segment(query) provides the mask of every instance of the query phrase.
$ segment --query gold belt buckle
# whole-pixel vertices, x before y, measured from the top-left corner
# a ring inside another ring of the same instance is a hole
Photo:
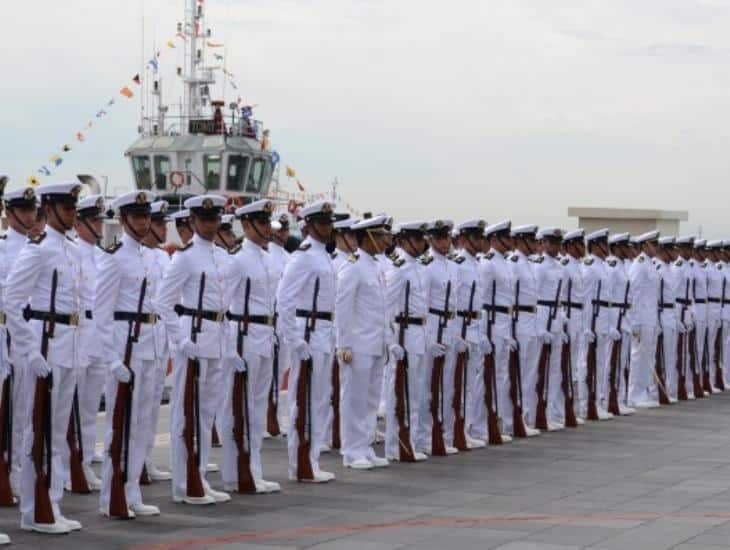
[[[0,325],[5,325],[6,323],[6,315],[5,313],[0,311]]]
[[[69,315],[69,326],[78,326],[79,322],[79,314],[77,313],[73,313]]]
[[[147,316],[147,320],[148,324],[152,325],[152,326],[156,325],[157,319],[157,314],[155,313],[149,313]]]
[[[215,322],[220,323],[225,319],[225,312],[216,312],[215,321]]]

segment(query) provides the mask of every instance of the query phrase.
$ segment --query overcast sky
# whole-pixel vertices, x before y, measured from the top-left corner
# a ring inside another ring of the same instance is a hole
[[[271,129],[273,145],[310,190],[325,190],[336,175],[345,198],[361,210],[387,211],[401,220],[447,216],[457,220],[471,216],[574,227],[578,220],[567,218],[567,206],[635,207],[690,210],[685,232],[702,225],[705,235],[730,238],[728,187],[730,176],[730,0],[354,0],[205,0],[215,39],[226,42],[228,65],[246,102],[260,104],[255,113]],[[66,142],[75,147],[49,181],[84,173],[109,176],[111,189],[129,187],[131,174],[122,151],[135,139],[140,103],[121,99],[117,92],[140,69],[142,13],[145,17],[146,58],[150,58],[153,40],[162,51],[163,74],[174,71],[182,51],[163,47],[182,17],[183,0],[52,0],[3,2],[3,81],[0,105],[0,170],[9,172],[18,186]],[[80,145],[73,136],[113,96],[118,99]]]

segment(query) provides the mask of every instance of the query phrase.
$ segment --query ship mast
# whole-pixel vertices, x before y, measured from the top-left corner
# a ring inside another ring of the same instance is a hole
[[[210,86],[215,83],[212,68],[205,66],[205,42],[210,33],[205,24],[204,3],[193,0],[186,0],[185,19],[182,31],[186,37],[185,44],[185,58],[183,79],[184,85],[183,111],[181,125],[181,131],[183,135],[188,133],[190,120],[204,116],[204,109],[209,105],[210,97]]]

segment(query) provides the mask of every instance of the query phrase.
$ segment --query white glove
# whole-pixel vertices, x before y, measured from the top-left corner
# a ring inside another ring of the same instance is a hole
[[[131,379],[131,372],[121,361],[116,361],[110,365],[110,371],[118,382],[123,383],[128,383]]]
[[[691,331],[694,327],[694,322],[690,319],[686,319],[688,320],[685,320],[684,324],[687,332]]]
[[[466,341],[460,338],[458,338],[455,343],[455,349],[457,353],[462,353],[466,351],[468,347]]]
[[[642,332],[641,327],[641,325],[637,325],[633,327],[632,328],[632,333],[634,337],[639,338],[640,338]]]
[[[622,324],[621,331],[622,332],[624,336],[629,337],[633,334],[632,333],[631,327],[625,324]]]
[[[566,331],[561,331],[558,336],[559,336],[559,341],[562,343],[568,343],[570,339],[569,340],[569,336]]]
[[[429,345],[429,355],[434,358],[444,356],[446,352],[446,346],[435,342]]]
[[[518,348],[518,343],[515,339],[511,338],[506,339],[507,345],[509,351],[516,351]]]
[[[679,333],[683,333],[687,331],[687,329],[686,325],[679,320],[677,320],[677,330]]]
[[[586,330],[583,334],[584,337],[587,343],[591,343],[595,341],[595,335],[592,331],[588,330]]]
[[[200,353],[200,348],[198,344],[193,342],[189,339],[184,339],[179,345],[178,349],[189,359],[195,359],[199,357]]]
[[[609,331],[609,338],[613,341],[617,341],[621,339],[621,335],[619,331],[612,327]]]
[[[540,339],[543,343],[547,344],[551,343],[552,339],[552,337],[550,333],[546,331],[544,331],[540,333]]]
[[[295,341],[292,347],[293,351],[297,354],[297,356],[304,360],[311,358],[311,349],[308,343],[303,339]]]
[[[493,351],[493,347],[489,340],[485,338],[485,339],[480,342],[481,351],[482,355],[488,355],[492,353]]]
[[[225,358],[227,368],[239,373],[247,371],[247,364],[245,360],[237,355]]]
[[[390,356],[397,361],[399,361],[403,358],[405,354],[404,350],[400,345],[396,344],[391,344],[388,349]]]
[[[352,352],[350,348],[337,348],[336,356],[340,364],[350,364],[352,361]]]
[[[3,360],[0,360],[0,380],[4,380],[6,378],[10,375],[10,365],[7,361]]]
[[[48,364],[46,360],[39,354],[33,354],[28,361],[28,366],[35,376],[39,378],[44,378],[51,372],[51,368]]]

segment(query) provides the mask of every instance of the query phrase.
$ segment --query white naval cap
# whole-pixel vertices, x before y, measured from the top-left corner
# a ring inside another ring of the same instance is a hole
[[[274,210],[274,205],[272,201],[267,199],[261,199],[236,209],[235,216],[241,219],[261,219],[270,220]]]
[[[718,249],[722,247],[723,245],[723,241],[721,240],[711,240],[706,243],[706,247],[709,249]]]
[[[103,196],[99,194],[93,194],[95,195],[90,195],[83,198],[77,202],[76,207],[77,216],[79,219],[84,218],[103,218],[105,213],[105,204]]]
[[[511,231],[511,220],[504,220],[497,223],[491,225],[485,228],[484,232],[484,236],[488,237],[496,233],[507,232]]]
[[[675,244],[676,238],[673,236],[667,236],[663,237],[658,238],[658,244],[664,247],[671,247]]]
[[[216,217],[220,216],[226,203],[226,199],[222,196],[214,194],[205,194],[191,197],[184,201],[184,207],[190,210],[192,214],[205,217]]]
[[[692,246],[694,242],[695,237],[690,235],[685,235],[687,236],[681,236],[676,239],[675,244],[680,245],[685,245]]]
[[[333,229],[338,232],[343,233],[351,231],[353,225],[359,222],[359,220],[355,218],[346,218],[337,221],[333,223]]]
[[[158,200],[151,203],[150,208],[151,218],[154,220],[163,220],[167,221],[171,218],[167,214],[169,203],[165,200]]]
[[[272,221],[271,224],[271,230],[275,232],[276,231],[278,231],[282,229],[282,226],[280,222],[278,221]]]
[[[694,246],[697,250],[698,249],[705,247],[707,240],[705,239],[696,239],[694,242]]]
[[[519,226],[512,229],[511,233],[512,237],[517,236],[536,235],[538,228],[538,226],[533,224],[528,224]]]
[[[629,243],[631,235],[627,232],[623,232],[625,233],[620,233],[614,234],[609,237],[608,242],[611,245]]]
[[[730,246],[730,240],[723,240],[723,248],[729,248]]]
[[[187,209],[182,209],[170,215],[171,219],[177,223],[175,224],[183,223],[183,224],[188,222],[190,217],[190,211]]]
[[[332,221],[333,207],[329,201],[321,201],[304,206],[299,213],[303,219],[307,222],[312,220],[323,221]]]
[[[288,229],[291,223],[290,215],[286,212],[276,213],[272,214],[272,219],[276,221],[281,226],[277,229],[274,229],[276,231],[283,229]],[[271,228],[273,229],[273,224]]]
[[[586,242],[591,242],[600,239],[607,239],[610,231],[608,228],[603,228],[592,232],[588,234],[585,238]]]
[[[220,228],[226,230],[226,229],[230,229],[233,227],[233,223],[235,219],[235,215],[231,214],[225,214],[221,216],[221,221]]]
[[[432,234],[450,234],[451,230],[453,229],[454,223],[451,219],[437,219],[436,220],[432,220],[427,223],[427,233]]]
[[[5,188],[10,179],[8,174],[0,172],[0,198],[2,198]]]
[[[643,243],[657,241],[659,237],[660,233],[658,230],[653,230],[637,236],[637,243]]]
[[[26,186],[17,189],[13,189],[4,195],[3,199],[5,203],[6,207],[36,207],[38,199],[34,188],[30,186]]]
[[[151,204],[155,201],[156,197],[151,191],[143,190],[136,190],[124,194],[118,197],[112,202],[111,207],[114,210],[120,212],[151,213]]]
[[[536,238],[540,240],[549,239],[561,239],[563,235],[563,230],[559,228],[555,227],[547,227],[543,228],[537,232]]]
[[[406,222],[397,224],[393,229],[395,235],[402,235],[416,233],[422,235],[426,232],[428,225],[426,222],[420,221],[414,221],[410,222]]]
[[[580,228],[564,234],[563,239],[563,243],[568,243],[576,240],[583,241],[585,234],[585,230],[582,228]]]
[[[453,238],[457,238],[459,235],[459,230],[455,228],[453,228],[450,233],[450,236]]]
[[[50,202],[54,202],[71,203],[75,205],[81,190],[81,184],[77,181],[63,181],[65,182],[51,183],[42,185],[36,188],[36,193],[41,199],[41,203]]]
[[[464,221],[456,225],[456,229],[459,235],[467,233],[477,233],[482,234],[487,225],[485,220],[476,218],[472,218]]]
[[[354,231],[368,230],[369,231],[376,231],[385,233],[389,231],[387,228],[392,225],[392,219],[386,215],[380,215],[370,218],[364,219],[352,225],[351,228]]]

